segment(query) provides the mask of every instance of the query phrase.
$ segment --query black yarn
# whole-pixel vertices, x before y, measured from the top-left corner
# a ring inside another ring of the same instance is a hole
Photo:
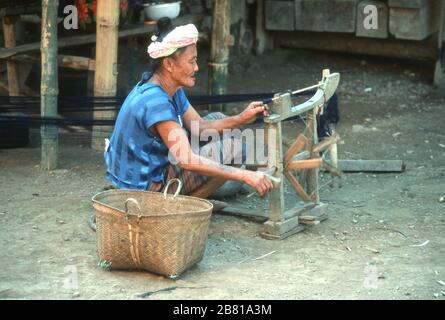
[[[71,125],[89,126],[96,125],[114,125],[116,119],[99,119],[72,117],[59,118],[57,117],[45,117],[39,116],[40,112],[40,97],[22,97],[0,96],[0,126],[8,124],[16,124],[29,126],[52,125],[66,126]],[[58,96],[58,103],[59,111],[63,111],[64,114],[68,113],[100,111],[119,111],[125,97],[82,97]],[[191,96],[187,97],[193,106],[202,106],[214,104],[229,103],[249,101],[263,101],[263,103],[269,103],[274,94],[272,93],[257,93],[254,94],[201,95]],[[330,134],[330,124],[339,122],[340,117],[338,101],[338,97],[336,92],[328,101],[323,115],[318,118],[318,137],[324,137]],[[298,94],[298,96],[313,95],[316,91],[308,91]],[[299,115],[284,120],[289,121],[299,119]],[[259,123],[263,121],[263,117],[259,116],[255,122]]]

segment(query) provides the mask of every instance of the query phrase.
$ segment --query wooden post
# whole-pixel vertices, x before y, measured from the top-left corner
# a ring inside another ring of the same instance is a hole
[[[7,74],[9,94],[11,96],[20,96],[20,90],[19,73],[18,66],[17,62],[9,59],[6,61],[7,67]],[[3,29],[4,35],[4,42],[5,48],[12,48],[16,46],[16,43],[14,29],[14,25],[18,18],[17,16],[10,16],[8,17],[6,16],[2,18]]]
[[[58,75],[57,54],[58,50],[57,41],[57,22],[58,0],[42,0],[42,20],[41,43],[41,116],[57,117]],[[41,167],[45,170],[54,170],[57,166],[58,154],[58,127],[55,125],[41,125]]]
[[[228,72],[229,52],[229,45],[232,40],[230,34],[231,0],[216,0],[214,3],[212,30],[208,82],[208,93],[212,95],[219,94],[223,94],[226,92]],[[221,103],[209,108],[212,111],[223,111],[224,107]]]
[[[308,140],[306,147],[309,152],[311,152],[312,146],[318,143],[317,128],[316,116],[317,108],[315,108],[305,113],[306,117],[307,129],[306,136]],[[306,190],[307,194],[311,196],[315,203],[319,204],[318,179],[318,169],[307,170],[306,181]],[[311,157],[312,158],[318,157],[318,155],[312,152]]]
[[[284,177],[283,158],[281,121],[273,123],[268,123],[268,166],[270,169],[274,167],[276,168],[275,172],[273,176],[280,179],[279,183],[274,183],[276,187],[269,192],[269,220],[264,223],[265,229],[261,236],[267,239],[283,239],[290,235],[303,230],[303,227],[299,225],[298,217],[294,217],[290,219],[286,219],[285,213],[284,192]],[[280,99],[274,102],[276,104],[275,108],[278,110],[283,110],[290,107],[291,101],[289,96],[288,99]]]
[[[438,52],[436,64],[435,69],[434,80],[434,84],[439,87],[445,88],[445,0],[440,1],[440,15],[438,39]]]
[[[119,0],[98,0],[97,6],[96,29],[97,36],[96,39],[96,65],[94,83],[94,96],[115,96],[117,84],[117,63],[118,41],[119,9]],[[111,127],[105,126],[93,126],[92,135],[92,148],[98,150],[103,150],[104,146],[104,139],[109,137],[111,133]],[[94,111],[94,119],[109,119],[115,117],[115,111]]]
[[[257,0],[256,17],[255,40],[255,54],[259,55],[263,54],[266,49],[270,49],[272,41],[270,35],[267,34],[265,25],[264,10],[264,0]]]
[[[275,175],[281,178],[281,182],[275,188],[270,191],[269,202],[269,216],[271,221],[276,222],[282,222],[284,219],[283,212],[284,214],[284,196],[283,161],[282,142],[281,122],[275,123],[268,123],[268,140],[269,144],[268,146],[269,168],[276,167],[276,173]]]

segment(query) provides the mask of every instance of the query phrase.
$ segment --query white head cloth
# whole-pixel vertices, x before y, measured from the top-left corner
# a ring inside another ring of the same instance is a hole
[[[153,41],[148,47],[147,51],[150,57],[154,59],[168,56],[175,52],[179,48],[187,46],[196,43],[198,39],[198,31],[194,24],[188,24],[181,26],[177,27],[170,32],[165,36],[161,42],[156,41],[158,37],[154,36],[150,39]]]

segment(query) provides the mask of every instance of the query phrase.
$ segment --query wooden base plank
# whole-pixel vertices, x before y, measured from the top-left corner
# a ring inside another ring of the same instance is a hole
[[[283,234],[279,235],[270,234],[266,232],[260,233],[260,236],[265,239],[270,240],[282,240],[289,237],[289,236],[293,235],[302,231],[304,231],[305,227],[303,226],[299,226]]]
[[[240,206],[233,205],[229,205],[225,207],[216,212],[218,213],[239,216],[248,218],[252,219],[256,221],[263,222],[267,220],[268,218],[268,214],[262,210],[255,210]]]
[[[338,169],[343,172],[403,172],[406,166],[403,160],[338,160]]]
[[[316,225],[328,219],[328,217],[327,213],[322,214],[317,216],[308,215],[300,216],[299,219],[299,223],[307,226]]]

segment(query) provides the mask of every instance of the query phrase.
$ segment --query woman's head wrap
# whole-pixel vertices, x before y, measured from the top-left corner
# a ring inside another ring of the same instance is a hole
[[[152,43],[148,47],[147,51],[150,57],[154,59],[162,57],[166,57],[174,53],[178,49],[196,43],[198,39],[198,31],[194,24],[188,24],[181,26],[177,27],[168,33],[161,41],[157,41],[158,37],[155,35],[151,37]]]

